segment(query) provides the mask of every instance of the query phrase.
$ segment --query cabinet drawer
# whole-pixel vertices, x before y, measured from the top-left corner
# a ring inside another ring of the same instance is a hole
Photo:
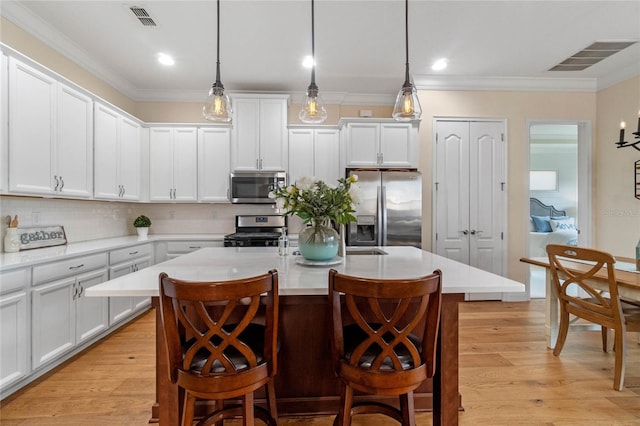
[[[8,293],[9,292],[28,287],[30,280],[30,267],[25,269],[19,269],[17,270],[4,272],[0,274],[0,294]]]
[[[93,255],[80,257],[34,267],[33,270],[33,285],[36,285],[73,275],[75,275],[98,268],[106,266],[107,258],[106,252]]]
[[[111,251],[109,255],[110,259],[110,265],[114,265],[120,263],[133,259],[146,256],[151,256],[153,249],[151,244],[142,244],[144,245],[139,245],[116,250]]]
[[[167,254],[183,254],[192,252],[201,248],[210,247],[222,247],[224,242],[220,241],[171,241],[167,243]]]

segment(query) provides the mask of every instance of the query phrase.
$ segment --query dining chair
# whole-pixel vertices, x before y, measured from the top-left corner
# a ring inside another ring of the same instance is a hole
[[[277,425],[277,411],[273,379],[277,372],[277,344],[279,304],[277,271],[272,270],[265,274],[245,279],[211,282],[189,282],[171,278],[165,273],[160,274],[160,304],[162,324],[165,336],[170,381],[181,389],[182,408],[181,425],[191,426],[194,419],[196,399],[215,400],[215,409],[197,424],[214,424],[221,425],[224,419],[242,416],[244,425],[253,425],[256,417],[268,425]],[[268,410],[254,404],[254,391],[265,386]],[[225,400],[229,399],[242,401],[225,407]]]
[[[625,311],[620,299],[614,266],[615,260],[611,254],[598,250],[572,246],[551,244],[546,247],[548,255],[552,282],[557,292],[560,308],[560,320],[557,340],[553,352],[555,356],[559,356],[565,343],[568,332],[571,315],[602,326],[603,351],[607,353],[607,333],[610,328],[614,330],[615,367],[613,389],[621,391],[624,386],[626,339],[626,331],[640,332],[640,311],[632,309]],[[608,290],[604,292],[593,286],[593,276],[601,270],[605,271]],[[586,265],[583,271],[569,270],[562,262],[563,260],[578,261]],[[582,297],[581,292],[576,290],[586,293],[586,297]]]
[[[441,301],[441,273],[438,269],[431,275],[413,279],[380,280],[344,275],[332,269],[329,273],[329,304],[331,311],[331,332],[332,360],[335,374],[340,380],[340,410],[334,422],[337,426],[350,425],[353,414],[378,413],[388,416],[405,425],[415,425],[413,391],[427,379],[433,377],[435,370],[437,337],[439,328]],[[399,409],[390,404],[369,400],[354,403],[354,390],[368,394],[399,396]]]

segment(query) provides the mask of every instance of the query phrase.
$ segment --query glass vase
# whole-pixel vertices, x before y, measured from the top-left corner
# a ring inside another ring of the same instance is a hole
[[[337,255],[340,243],[340,237],[336,230],[330,226],[330,222],[326,221],[313,221],[311,224],[300,232],[298,243],[301,255],[306,259],[312,261],[327,261],[333,259]]]

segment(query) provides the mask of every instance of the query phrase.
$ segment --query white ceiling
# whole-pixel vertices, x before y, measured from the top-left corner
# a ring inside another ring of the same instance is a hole
[[[583,71],[553,72],[547,70],[595,41],[640,40],[640,0],[612,1],[514,1],[449,1],[410,0],[409,35],[411,72],[418,88],[595,90],[640,74],[640,42]],[[3,16],[56,49],[135,100],[202,100],[215,78],[216,34],[216,5],[214,1],[19,1],[1,0],[0,11]],[[391,103],[404,80],[404,0],[315,0],[315,27],[317,83],[327,103]],[[301,67],[302,58],[311,53],[310,0],[222,0],[221,5],[221,79],[228,92],[285,92],[301,97],[310,80],[310,71]],[[142,26],[128,8],[133,5],[144,7],[158,25],[154,28]],[[155,59],[159,51],[175,56],[176,64],[170,68],[160,66]],[[449,68],[439,73],[430,70],[431,63],[440,56],[449,58]]]

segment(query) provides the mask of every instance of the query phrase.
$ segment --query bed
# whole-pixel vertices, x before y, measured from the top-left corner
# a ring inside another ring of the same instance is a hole
[[[546,205],[536,198],[530,198],[530,205],[531,227],[529,241],[529,257],[542,257],[546,256],[546,246],[549,244],[556,244],[577,245],[578,232],[575,223],[575,219],[566,215],[566,211],[557,209],[551,205]]]

